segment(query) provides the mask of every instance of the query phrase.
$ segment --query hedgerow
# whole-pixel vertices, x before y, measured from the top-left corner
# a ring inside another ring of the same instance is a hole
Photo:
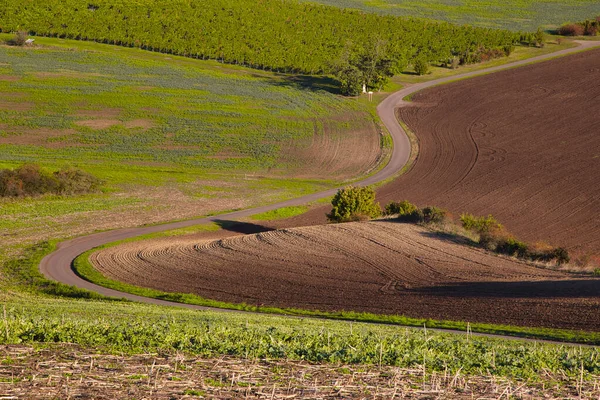
[[[562,247],[556,247],[546,246],[541,249],[537,246],[532,246],[518,239],[507,231],[491,214],[487,216],[476,216],[464,212],[459,219],[464,230],[472,232],[478,235],[478,239],[470,239],[476,244],[483,248],[500,254],[517,257],[525,260],[547,262],[553,261],[558,265],[569,263],[571,259],[568,250]],[[405,200],[400,202],[390,202],[385,208],[385,215],[395,215],[398,221],[402,222],[428,225],[433,224],[448,229],[444,225],[454,226],[455,222],[447,216],[446,210],[433,206],[428,206],[421,209]],[[450,228],[454,233],[456,228]]]

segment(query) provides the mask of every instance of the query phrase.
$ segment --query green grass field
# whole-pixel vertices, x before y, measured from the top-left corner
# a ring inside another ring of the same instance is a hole
[[[303,168],[305,160],[288,149],[308,147],[314,135],[329,135],[336,140],[355,130],[375,131],[373,112],[369,105],[331,93],[326,85],[308,88],[296,82],[294,77],[137,50],[93,43],[43,38],[36,38],[37,47],[0,47],[0,168],[13,168],[27,162],[35,162],[50,170],[73,164],[105,181],[102,193],[75,197],[46,196],[22,200],[0,199],[0,234],[7,236],[5,244],[81,234],[92,229],[104,229],[187,218],[277,201],[336,186],[349,177],[330,178],[322,176],[294,178]],[[0,34],[0,42],[10,36]]]
[[[309,1],[338,7],[359,9],[365,11],[392,15],[418,17],[446,21],[458,24],[469,24],[477,26],[508,29],[513,30],[534,31],[539,27],[552,28],[568,22],[577,22],[600,15],[600,4],[595,0],[457,0],[309,0]]]

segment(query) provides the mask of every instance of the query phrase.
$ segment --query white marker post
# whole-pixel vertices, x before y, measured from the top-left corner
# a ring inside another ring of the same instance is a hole
[[[370,91],[368,93],[368,98],[370,102],[372,101],[373,93],[374,92]]]

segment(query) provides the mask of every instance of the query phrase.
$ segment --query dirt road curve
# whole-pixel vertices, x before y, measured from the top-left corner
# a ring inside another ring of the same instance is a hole
[[[175,305],[190,308],[202,308],[141,297],[104,288],[81,279],[72,271],[71,266],[73,260],[80,254],[88,250],[101,245],[146,234],[169,230],[205,223],[219,219],[233,220],[283,207],[303,204],[333,195],[337,189],[333,189],[323,192],[317,193],[271,205],[240,211],[218,216],[178,222],[155,226],[124,229],[103,232],[77,238],[60,243],[57,250],[44,258],[40,264],[40,270],[47,278],[67,284],[87,289],[109,296],[122,297],[137,301],[155,304],[168,305]],[[394,93],[384,100],[378,107],[379,115],[392,137],[394,144],[393,152],[389,163],[379,172],[359,183],[361,185],[370,185],[392,177],[400,171],[407,161],[410,153],[408,138],[396,120],[395,109],[404,105],[402,99],[406,96],[426,88],[453,80],[469,77],[510,68],[575,52],[600,45],[598,42],[582,42],[578,48],[564,50],[559,52],[505,65],[414,85]],[[320,215],[316,223],[323,219]]]

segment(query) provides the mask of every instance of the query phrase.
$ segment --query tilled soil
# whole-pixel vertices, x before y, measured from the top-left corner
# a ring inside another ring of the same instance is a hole
[[[531,242],[542,241],[600,255],[600,55],[599,49],[567,57],[440,86],[415,94],[412,98],[415,106],[399,109],[399,116],[419,137],[420,155],[411,171],[380,190],[378,194],[382,202],[406,198],[421,205],[431,204],[447,208],[455,213],[468,212],[480,215],[493,214],[520,238]]]
[[[97,269],[105,275],[124,282],[169,291],[193,293],[216,300],[273,306],[325,310],[351,310],[429,318],[588,330],[600,330],[597,312],[600,306],[600,279],[583,277],[534,266],[513,259],[503,258],[466,245],[457,237],[433,232],[421,227],[389,221],[364,222],[285,229],[216,240],[184,238],[134,242],[106,249],[92,255],[91,259]]]
[[[399,116],[417,135],[419,142],[419,156],[410,171],[377,191],[380,204],[406,199],[421,206],[432,205],[443,207],[458,215],[466,211],[480,216],[492,214],[519,238],[531,242],[544,242],[557,246],[565,246],[574,253],[600,255],[600,57],[600,50],[593,50],[566,57],[439,86],[412,95],[413,106],[398,109]],[[324,206],[289,221],[289,226],[323,223],[329,207]]]

